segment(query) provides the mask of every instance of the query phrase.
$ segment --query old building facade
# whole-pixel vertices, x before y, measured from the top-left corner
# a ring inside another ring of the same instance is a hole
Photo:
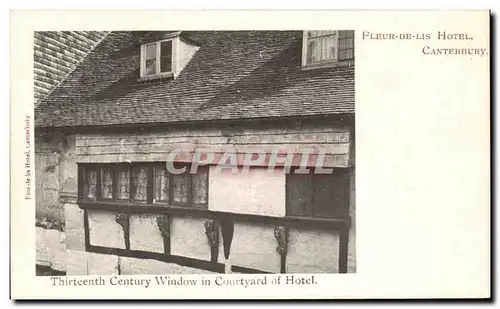
[[[36,213],[38,221],[54,222],[55,229],[48,226],[37,226],[37,262],[70,275],[210,273],[343,273],[356,271],[354,123],[354,31],[212,31],[110,32],[36,109]],[[319,163],[331,172],[320,174],[315,168]],[[185,168],[184,173],[173,173],[169,166],[177,170]],[[296,173],[301,165],[308,170],[304,173]]]

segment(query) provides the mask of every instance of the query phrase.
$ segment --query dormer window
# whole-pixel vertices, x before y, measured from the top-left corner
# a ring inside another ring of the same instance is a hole
[[[303,40],[303,50],[302,65],[305,67],[318,67],[334,65],[341,63],[348,63],[354,60],[354,30],[320,30],[318,31],[304,31]]]
[[[173,38],[168,40],[160,41],[147,44],[143,45],[142,56],[142,72],[141,77],[144,77],[160,75],[168,75],[173,73],[173,50],[174,52],[173,45]]]
[[[146,43],[141,46],[141,64],[140,75],[141,79],[152,79],[168,77],[176,78],[194,55],[199,48],[190,41],[184,39],[180,36],[180,32],[167,34],[162,40]]]

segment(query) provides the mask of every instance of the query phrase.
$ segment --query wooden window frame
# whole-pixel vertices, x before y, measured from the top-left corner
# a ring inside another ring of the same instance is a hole
[[[131,171],[130,164],[124,163],[119,163],[115,164],[109,164],[112,165],[113,175],[112,180],[113,178],[113,185],[114,189],[113,193],[113,197],[112,201],[118,203],[129,203],[131,199]],[[128,199],[118,199],[117,195],[118,191],[118,173],[124,171],[125,169],[128,173],[129,190],[128,191]]]
[[[335,59],[331,59],[319,61],[312,63],[307,63],[309,35],[308,34],[308,30],[303,30],[302,51],[302,67],[305,69],[311,68],[315,68],[341,66],[350,66],[354,65],[355,54],[355,50],[354,41],[355,35],[353,35],[353,57],[351,58],[339,60],[339,37],[340,31],[355,31],[353,30],[335,30],[335,38],[336,36],[335,45]],[[328,35],[320,36],[314,38],[333,36],[333,33]]]
[[[99,192],[100,192],[102,202],[103,201],[113,201],[116,193],[115,192],[115,181],[116,175],[115,175],[113,167],[112,167],[102,167],[97,169],[98,171],[98,177],[100,177],[101,178],[100,183],[101,187]],[[108,198],[102,197],[103,189],[102,191],[103,179],[103,170],[106,168],[107,168],[111,170],[111,181],[112,179],[111,188],[111,193],[112,197],[110,198]],[[99,196],[96,197],[99,198]]]
[[[171,194],[172,194],[171,183],[170,184],[171,178],[171,174],[167,172],[166,177],[168,180],[168,189],[167,187],[168,195],[168,199],[166,200],[157,200],[156,197],[156,191],[153,192],[153,203],[156,204],[170,204]],[[153,189],[157,188],[156,187],[156,168],[161,165],[165,167],[166,168],[164,164],[158,163],[153,165]]]
[[[82,167],[82,174],[77,176],[79,177],[78,178],[81,182],[81,186],[79,186],[79,190],[78,197],[87,201],[95,202],[98,201],[98,197],[100,194],[100,169],[95,166],[88,166],[88,165]],[[89,172],[96,172],[96,188],[95,199],[89,199],[88,196],[88,186],[86,191],[85,186],[88,179]]]
[[[208,205],[208,198],[209,192],[208,194],[209,184],[209,167],[207,166],[198,166],[198,171],[203,170],[205,173],[205,178],[206,176],[205,183],[206,183],[205,198],[204,198],[206,202],[205,204],[201,203],[195,203],[193,197],[193,189],[194,191],[193,184],[193,177],[197,174],[190,174],[189,180],[190,184],[188,196],[190,196],[191,200],[190,199],[192,207],[203,208],[206,206],[204,205]]]
[[[150,173],[151,168],[150,164],[145,164],[137,163],[135,164],[131,164],[131,166],[129,172],[130,187],[129,188],[129,200],[133,203],[144,204],[148,204],[150,201],[150,191],[155,189],[151,186],[151,182],[152,180],[150,177],[151,171]],[[140,200],[136,199],[133,197],[135,192],[134,192],[136,188],[134,184],[134,178],[136,171],[141,167],[146,167],[146,178],[147,182],[146,193],[146,200]]]
[[[192,177],[187,177],[186,199],[185,203],[181,202],[178,202],[174,200],[174,193],[173,186],[174,188],[173,182],[175,177],[180,175],[185,176],[184,172],[183,174],[177,175],[173,175],[169,174],[169,193],[170,205],[179,207],[183,207],[186,205],[192,205],[192,195],[191,197],[192,180],[191,182]],[[181,166],[177,166],[177,168],[183,167]],[[185,168],[189,169],[188,167]]]
[[[183,164],[186,168],[186,172],[188,176],[187,201],[186,203],[173,202],[173,179],[176,175],[171,174],[167,170],[168,184],[168,201],[159,201],[155,200],[155,192],[156,178],[155,167],[162,165],[166,165],[166,162],[135,162],[133,163],[115,163],[81,164],[78,177],[80,182],[79,187],[79,202],[86,203],[94,203],[113,204],[126,206],[131,204],[135,205],[152,206],[154,205],[167,207],[172,206],[191,209],[193,208],[202,209],[208,209],[209,171],[208,166],[199,166],[198,171],[203,170],[206,176],[205,199],[206,203],[193,203],[193,180],[194,174],[189,173],[191,164],[187,163]],[[140,166],[146,167],[147,179],[147,197],[145,202],[134,199],[134,185],[133,183],[134,169]],[[128,169],[129,181],[128,199],[117,199],[118,189],[118,173],[124,169]],[[95,171],[97,175],[96,200],[88,199],[84,190],[87,179],[87,171]],[[110,167],[112,175],[112,199],[102,197],[102,170]]]
[[[290,172],[286,174],[285,183],[286,196],[285,198],[286,216],[294,218],[315,219],[323,219],[327,220],[336,219],[348,219],[349,215],[351,182],[352,172],[350,168],[341,168],[333,170],[341,176],[346,183],[343,194],[343,202],[341,206],[333,205],[333,207],[340,207],[340,215],[326,216],[317,215],[318,211],[315,209],[319,206],[316,203],[315,190],[316,192],[315,176],[320,177],[328,175],[323,174],[315,174],[312,170],[306,174],[296,174],[302,176],[306,176],[310,178],[310,185],[307,198],[311,204],[311,208],[307,210],[307,214],[298,214],[292,212],[290,201],[290,190],[292,189],[290,185],[290,177],[294,177],[296,168],[293,168]]]
[[[149,42],[141,45],[141,52],[140,73],[140,77],[146,79],[150,78],[167,77],[173,76],[176,69],[176,61],[178,54],[178,48],[179,46],[178,37],[174,37],[153,42]],[[171,48],[172,48],[171,55],[171,70],[168,72],[161,72],[161,43],[169,41],[173,42],[172,43]],[[156,44],[156,73],[152,74],[146,74],[146,46],[150,45],[152,44]]]

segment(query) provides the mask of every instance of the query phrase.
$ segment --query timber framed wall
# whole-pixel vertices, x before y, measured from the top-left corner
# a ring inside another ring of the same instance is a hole
[[[75,174],[82,175],[81,168],[87,164],[129,162],[151,162],[164,161],[166,153],[176,147],[215,147],[211,149],[259,149],[272,150],[283,146],[295,149],[303,145],[310,147],[323,147],[328,150],[326,164],[333,167],[348,169],[351,175],[349,217],[332,219],[312,218],[299,218],[286,216],[285,205],[279,198],[263,200],[271,207],[250,211],[237,207],[232,208],[228,198],[221,198],[223,191],[215,190],[220,179],[212,179],[208,190],[218,192],[216,200],[210,193],[208,209],[191,209],[179,207],[135,204],[119,205],[111,203],[91,202],[77,198],[67,199],[63,203],[66,225],[66,246],[68,250],[68,275],[102,274],[119,273],[124,274],[145,273],[159,267],[147,266],[159,262],[166,265],[172,264],[195,269],[192,271],[225,272],[227,264],[231,265],[231,272],[250,273],[282,273],[311,272],[342,273],[355,271],[354,161],[352,157],[352,129],[350,125],[326,120],[234,124],[230,129],[170,127],[159,130],[97,133],[89,131],[72,133],[73,148],[68,150],[75,152],[75,163],[69,167]],[[102,256],[110,256],[105,259],[116,266],[97,271],[91,270]],[[79,192],[83,182],[78,178]]]

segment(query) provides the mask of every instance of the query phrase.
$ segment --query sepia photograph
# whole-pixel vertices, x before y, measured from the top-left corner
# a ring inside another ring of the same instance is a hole
[[[11,11],[10,52],[10,298],[17,300],[272,300],[491,299],[490,82],[490,10],[138,10],[15,10]]]
[[[179,31],[37,31],[33,32],[34,116],[32,122],[34,141],[34,186],[36,240],[36,276],[53,276],[54,284],[65,285],[64,276],[206,274],[356,274],[355,126],[355,30],[340,29],[330,30],[267,30]]]

